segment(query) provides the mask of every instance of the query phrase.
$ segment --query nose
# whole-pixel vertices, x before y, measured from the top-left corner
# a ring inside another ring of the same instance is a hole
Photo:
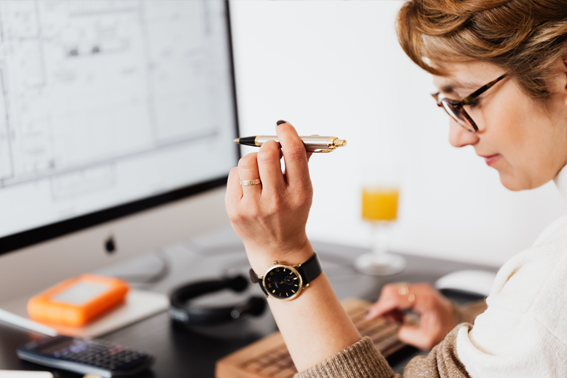
[[[460,148],[469,145],[473,145],[477,143],[479,139],[478,135],[476,133],[470,132],[461,126],[454,120],[450,119],[450,127],[449,140],[451,145],[455,147]]]

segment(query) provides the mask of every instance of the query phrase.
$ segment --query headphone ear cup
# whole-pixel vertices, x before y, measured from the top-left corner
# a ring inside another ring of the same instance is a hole
[[[242,275],[238,275],[234,277],[229,279],[228,278],[227,286],[236,292],[241,292],[245,290],[247,288],[248,284],[248,280]]]
[[[252,316],[259,316],[264,312],[266,305],[266,301],[263,297],[257,296],[251,296],[249,300],[250,307],[248,311]]]

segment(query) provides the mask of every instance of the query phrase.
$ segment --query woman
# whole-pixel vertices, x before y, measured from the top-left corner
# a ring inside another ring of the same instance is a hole
[[[563,0],[412,0],[402,5],[397,24],[399,40],[405,52],[415,63],[432,74],[439,93],[433,96],[450,116],[450,143],[456,147],[473,146],[477,154],[499,173],[503,186],[514,191],[536,188],[554,179],[562,193],[567,196],[567,101],[567,4]],[[484,312],[469,323],[460,323],[463,314],[429,286],[413,285],[403,291],[399,285],[387,286],[368,316],[392,315],[398,310],[412,309],[421,315],[419,328],[403,325],[399,335],[402,340],[422,348],[434,347],[428,356],[415,358],[407,366],[403,377],[567,377],[567,322],[562,319],[567,308],[567,216],[548,227],[531,248],[515,256],[502,267],[498,274]],[[233,226],[244,242],[251,265],[256,273],[263,274],[275,259],[294,264],[307,261],[314,253],[304,230],[312,198],[307,154],[293,127],[286,122],[277,128],[286,165],[285,175],[280,170],[280,149],[276,143],[265,143],[258,152],[244,157],[230,173],[226,203]],[[394,372],[368,339],[362,339],[339,304],[326,276],[322,272],[299,297],[291,301],[268,300],[273,313],[301,377],[393,377]],[[261,178],[261,185],[245,185],[239,180],[252,180]]]

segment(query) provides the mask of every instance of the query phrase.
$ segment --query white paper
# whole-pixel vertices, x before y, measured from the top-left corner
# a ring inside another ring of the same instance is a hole
[[[0,370],[0,378],[53,378],[53,377],[52,373],[48,372],[34,371],[16,371],[4,370]]]

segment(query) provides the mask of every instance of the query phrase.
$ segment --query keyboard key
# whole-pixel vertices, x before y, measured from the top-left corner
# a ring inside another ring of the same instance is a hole
[[[257,372],[264,368],[265,365],[263,365],[256,361],[253,361],[244,366],[246,369],[253,372]]]
[[[274,365],[270,365],[272,366],[269,366],[260,371],[260,373],[271,377],[272,376],[277,372],[278,372],[281,370],[278,366]]]

